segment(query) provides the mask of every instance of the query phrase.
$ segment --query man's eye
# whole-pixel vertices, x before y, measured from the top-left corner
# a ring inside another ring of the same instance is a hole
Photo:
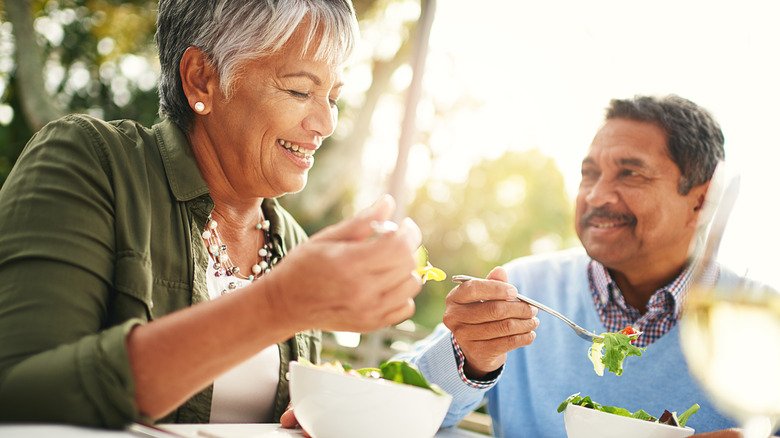
[[[583,179],[591,179],[596,177],[598,173],[594,170],[590,169],[582,169],[581,171],[581,175]]]
[[[310,93],[305,92],[301,92],[293,90],[288,90],[288,93],[294,97],[302,99],[308,98],[310,95]]]
[[[628,177],[633,177],[640,176],[638,172],[632,170],[626,169],[625,169],[620,172],[621,176]]]
[[[330,106],[334,108],[337,107],[337,99],[332,99],[332,97],[329,101]]]

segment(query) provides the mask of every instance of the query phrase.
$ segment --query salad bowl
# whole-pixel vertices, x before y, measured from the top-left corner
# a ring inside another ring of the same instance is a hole
[[[694,429],[687,427],[681,427],[617,415],[571,404],[566,407],[564,414],[564,423],[568,438],[624,438],[628,437],[637,438],[682,438],[690,436],[694,433]]]
[[[442,423],[452,399],[448,394],[402,383],[350,374],[327,367],[320,367],[291,361],[290,368],[290,394],[296,417],[302,428],[314,438],[338,438],[361,437],[388,438],[429,438],[434,436]]]

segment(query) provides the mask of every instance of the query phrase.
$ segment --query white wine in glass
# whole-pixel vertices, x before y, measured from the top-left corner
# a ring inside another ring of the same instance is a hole
[[[720,265],[720,275],[733,277],[733,281],[720,282],[717,287],[696,274],[686,301],[681,327],[683,350],[691,370],[723,414],[730,416],[740,423],[746,438],[766,438],[772,434],[780,418],[780,291],[780,257],[780,225],[774,216],[771,224],[761,222],[769,215],[746,202],[735,202],[722,233],[722,239],[709,261]],[[716,212],[709,239],[716,238],[715,225],[722,213]],[[742,198],[746,192],[745,178],[742,178]],[[700,254],[699,261],[707,257]]]

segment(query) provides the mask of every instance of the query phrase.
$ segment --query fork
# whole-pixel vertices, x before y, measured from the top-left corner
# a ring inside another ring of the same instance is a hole
[[[603,336],[599,335],[587,330],[575,323],[570,319],[557,311],[537,301],[518,293],[515,297],[519,300],[527,303],[539,309],[548,313],[564,322],[582,339],[592,342],[596,339],[603,339]],[[484,279],[474,277],[467,275],[455,275],[451,278],[454,283],[462,284],[467,281],[474,280],[482,280]]]

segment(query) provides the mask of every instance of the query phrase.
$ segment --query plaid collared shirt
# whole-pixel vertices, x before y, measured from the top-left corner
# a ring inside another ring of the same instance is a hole
[[[644,333],[636,340],[635,345],[639,347],[647,347],[672,329],[681,316],[685,297],[690,286],[693,268],[689,266],[678,275],[672,282],[653,293],[647,304],[647,311],[643,314],[637,309],[626,303],[622,293],[604,265],[592,259],[588,267],[588,277],[594,303],[603,324],[609,332],[616,332],[630,325]],[[708,284],[714,284],[720,274],[718,265],[713,265],[703,272],[703,281]]]

